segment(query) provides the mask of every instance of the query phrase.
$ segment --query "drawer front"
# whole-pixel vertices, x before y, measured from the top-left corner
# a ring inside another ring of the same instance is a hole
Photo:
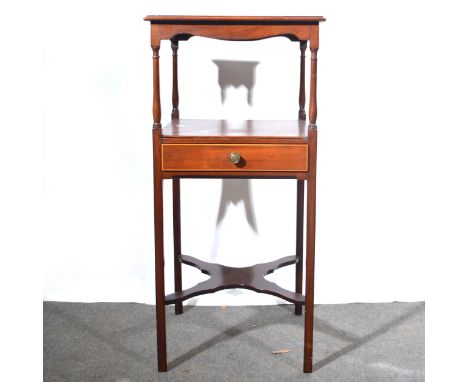
[[[162,171],[297,171],[304,172],[308,170],[308,146],[299,144],[295,145],[287,144],[241,144],[237,145],[233,144],[162,144]]]

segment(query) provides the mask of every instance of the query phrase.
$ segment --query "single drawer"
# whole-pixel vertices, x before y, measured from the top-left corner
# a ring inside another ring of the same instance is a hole
[[[304,172],[308,170],[308,146],[301,144],[162,144],[162,171],[297,171]]]

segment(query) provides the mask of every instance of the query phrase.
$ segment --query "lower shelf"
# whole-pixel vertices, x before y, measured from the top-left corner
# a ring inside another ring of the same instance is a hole
[[[289,291],[272,282],[265,279],[265,276],[272,273],[279,268],[297,263],[297,256],[288,256],[271,262],[258,264],[249,267],[237,268],[202,261],[193,257],[182,255],[179,260],[184,264],[198,268],[201,272],[210,276],[210,279],[204,281],[199,283],[193,287],[186,290],[173,293],[166,296],[165,301],[166,305],[178,303],[195,296],[211,293],[225,289],[243,288],[252,290],[256,292],[273,295],[295,304],[305,304],[305,297],[301,294]]]

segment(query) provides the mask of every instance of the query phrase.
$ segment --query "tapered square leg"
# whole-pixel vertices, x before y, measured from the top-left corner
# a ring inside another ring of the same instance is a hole
[[[307,181],[307,194],[306,198],[307,202],[306,211],[306,259],[305,307],[304,330],[304,365],[303,369],[306,374],[312,372],[313,340],[314,304],[314,283],[315,261],[315,227],[316,205],[316,159],[317,137],[317,129],[314,127],[309,129],[309,137],[310,149],[309,153],[310,175]]]
[[[314,303],[314,268],[315,246],[315,185],[310,179],[307,183],[307,212],[306,259],[306,291],[305,296],[304,343],[304,372],[308,373],[312,372],[313,337]]]
[[[297,180],[297,200],[296,223],[296,255],[297,259],[296,268],[296,285],[295,289],[296,293],[302,293],[303,273],[303,231],[304,209],[304,180]],[[295,304],[295,315],[302,315],[302,304]]]
[[[173,227],[174,249],[174,276],[175,292],[182,292],[181,248],[181,220],[180,213],[181,215],[180,206],[180,178],[173,178]],[[175,314],[178,315],[183,313],[183,307],[182,302],[176,302],[175,305]]]
[[[160,154],[159,150],[160,134],[160,129],[153,129],[154,165],[154,211],[155,245],[155,276],[156,298],[156,324],[157,346],[158,370],[162,372],[167,371],[166,342],[166,327],[165,304],[164,269],[163,214],[163,180],[159,173]]]
[[[155,260],[156,296],[156,318],[157,340],[158,366],[158,371],[167,371],[166,342],[165,302],[164,279],[164,267],[163,222],[162,183],[163,183],[162,179],[155,179],[154,197],[155,207]]]

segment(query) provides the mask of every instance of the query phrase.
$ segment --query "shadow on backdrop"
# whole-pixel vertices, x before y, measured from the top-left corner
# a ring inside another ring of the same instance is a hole
[[[221,196],[217,219],[217,225],[218,227],[226,216],[228,206],[232,204],[236,205],[242,201],[244,205],[246,217],[247,221],[252,229],[258,234],[256,219],[251,194],[250,179],[223,179],[222,186]]]
[[[237,205],[242,202],[244,206],[246,218],[248,223],[253,230],[258,233],[254,207],[252,202],[251,179],[222,179],[222,189],[216,225],[216,231],[211,253],[211,261],[215,261],[218,251],[219,233],[222,222],[226,216],[230,204]],[[247,90],[247,103],[252,107],[253,99],[253,89],[255,85],[255,78],[256,66],[260,63],[255,61],[212,60],[218,68],[218,83],[220,90],[221,100],[223,104],[226,102],[226,91],[229,86],[238,87],[245,86]],[[235,289],[231,292],[236,294]]]
[[[247,88],[247,101],[250,106],[252,106],[253,98],[253,89],[255,82],[256,66],[260,63],[256,61],[243,61],[221,60],[212,60],[218,66],[218,83],[220,87],[222,104],[224,104],[226,100],[226,91],[229,86],[237,87],[244,86]]]

